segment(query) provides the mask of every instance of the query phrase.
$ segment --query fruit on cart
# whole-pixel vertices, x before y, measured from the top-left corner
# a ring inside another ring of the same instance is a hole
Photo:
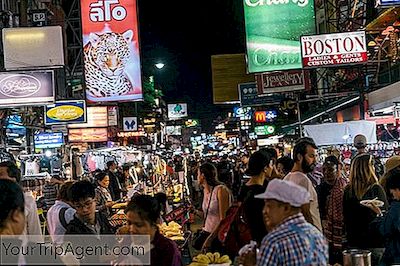
[[[159,227],[160,233],[164,235],[166,237],[171,239],[172,240],[176,241],[180,241],[184,240],[183,233],[181,229],[183,227],[177,223],[173,221],[169,222],[171,223],[165,224],[167,223],[162,223]]]
[[[219,252],[213,253],[208,252],[207,254],[200,254],[197,256],[193,258],[193,263],[189,265],[192,266],[196,266],[214,264],[231,264],[232,262],[229,257],[230,256],[225,255],[221,256],[221,254]]]

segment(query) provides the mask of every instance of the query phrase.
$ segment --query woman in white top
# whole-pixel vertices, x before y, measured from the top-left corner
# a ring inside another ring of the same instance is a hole
[[[219,225],[220,221],[225,218],[226,212],[232,203],[232,199],[230,190],[221,182],[217,179],[217,169],[212,163],[206,163],[201,165],[198,171],[198,180],[199,184],[203,189],[204,196],[203,197],[202,209],[204,214],[204,225],[203,230],[211,234],[212,235]],[[205,245],[209,244],[206,240]]]

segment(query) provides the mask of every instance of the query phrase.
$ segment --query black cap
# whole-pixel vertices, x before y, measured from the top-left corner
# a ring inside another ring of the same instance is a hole
[[[251,176],[255,176],[260,174],[267,165],[269,165],[269,164],[271,160],[270,156],[266,153],[261,151],[257,151],[251,155],[249,161],[247,170],[245,172],[246,175]]]

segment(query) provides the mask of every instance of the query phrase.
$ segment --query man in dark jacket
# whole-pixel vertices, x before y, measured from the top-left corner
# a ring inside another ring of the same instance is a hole
[[[98,247],[103,243],[102,238],[103,235],[112,235],[115,233],[106,216],[100,212],[96,212],[95,189],[93,185],[88,181],[79,181],[72,185],[69,191],[70,197],[76,210],[73,220],[67,225],[66,232],[64,239],[64,242],[70,242],[75,247]],[[94,263],[100,262],[100,257],[92,256],[85,258],[85,263],[89,262]],[[88,235],[84,237],[81,236],[78,238],[69,235]]]
[[[107,170],[110,182],[109,187],[110,193],[113,201],[117,201],[122,198],[122,194],[123,188],[121,183],[118,177],[117,172],[117,166],[115,162],[114,161],[110,161],[108,162],[107,163]]]

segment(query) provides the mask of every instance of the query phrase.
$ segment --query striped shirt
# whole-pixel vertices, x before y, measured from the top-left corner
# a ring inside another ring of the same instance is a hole
[[[312,225],[307,222],[302,214],[300,213],[289,217],[267,235],[263,240],[261,244],[261,249],[258,254],[257,263],[258,266],[275,265],[295,266],[318,265],[328,265],[328,246],[326,241],[320,231]]]

